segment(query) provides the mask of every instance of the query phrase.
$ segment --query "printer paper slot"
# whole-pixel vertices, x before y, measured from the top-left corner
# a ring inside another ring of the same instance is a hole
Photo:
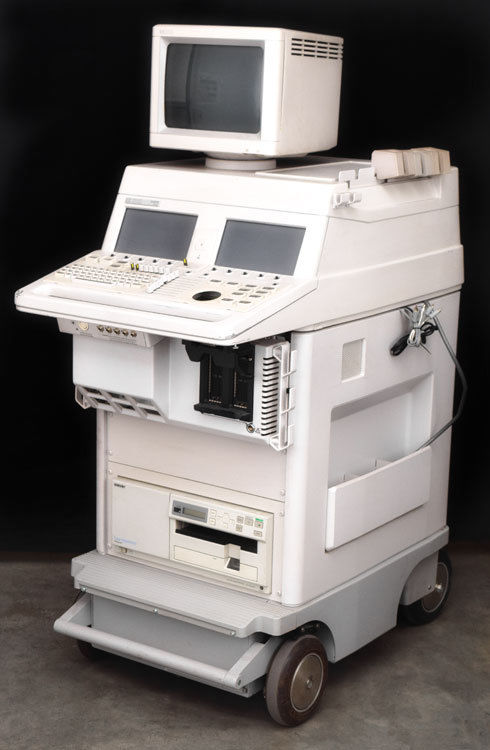
[[[201,526],[184,522],[177,522],[176,534],[187,536],[197,539],[201,539],[208,542],[225,546],[231,544],[238,546],[244,551],[256,554],[258,544],[257,540],[222,531],[205,526]]]

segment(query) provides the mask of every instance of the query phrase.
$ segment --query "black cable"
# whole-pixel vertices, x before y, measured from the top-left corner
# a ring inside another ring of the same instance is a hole
[[[391,356],[397,356],[403,352],[408,345],[409,334],[403,336],[395,342],[390,349]],[[420,328],[421,334],[421,338],[422,344],[425,344],[428,336],[432,335],[437,328],[437,325],[427,320]]]

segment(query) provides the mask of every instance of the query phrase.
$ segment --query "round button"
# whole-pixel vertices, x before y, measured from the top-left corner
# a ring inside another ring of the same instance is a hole
[[[89,329],[89,325],[87,322],[83,321],[79,322],[78,323],[78,327],[80,330],[85,332],[86,331]]]
[[[216,291],[206,290],[197,293],[193,295],[193,299],[197,301],[207,301],[214,300],[220,297],[221,293]]]

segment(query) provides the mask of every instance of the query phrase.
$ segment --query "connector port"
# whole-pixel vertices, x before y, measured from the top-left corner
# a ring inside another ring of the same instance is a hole
[[[224,347],[202,344],[195,342],[184,342],[187,353],[191,361],[200,363],[200,383],[199,402],[193,406],[199,412],[246,421],[253,421],[253,399],[255,350],[253,344],[243,344],[236,347]]]

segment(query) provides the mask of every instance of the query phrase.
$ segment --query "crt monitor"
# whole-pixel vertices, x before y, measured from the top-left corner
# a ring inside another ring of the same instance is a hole
[[[290,156],[328,149],[336,145],[337,137],[342,57],[342,38],[274,28],[191,26],[164,26],[154,26],[153,35],[150,142],[153,147],[182,149],[236,157]]]

